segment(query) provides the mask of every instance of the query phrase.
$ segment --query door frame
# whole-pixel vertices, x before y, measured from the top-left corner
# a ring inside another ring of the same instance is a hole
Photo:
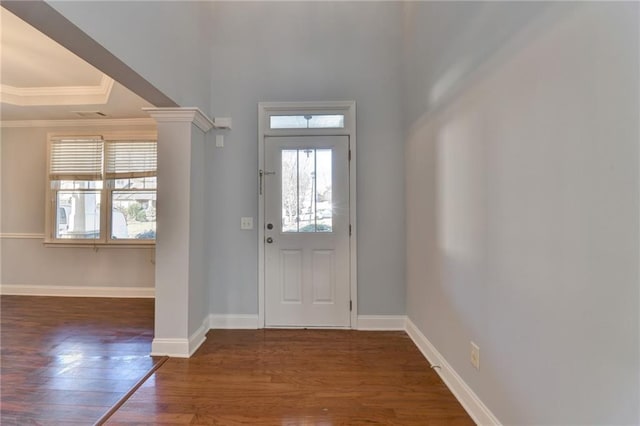
[[[348,136],[349,142],[349,221],[350,225],[349,254],[349,280],[351,305],[350,320],[351,329],[357,329],[357,269],[356,178],[356,101],[341,101],[339,102],[259,102],[258,107],[258,219],[257,223],[258,233],[258,328],[265,328],[265,210],[264,183],[262,173],[265,169],[265,138],[271,136]],[[300,115],[303,114],[345,114],[344,128],[334,129],[269,129],[269,116],[274,115]]]

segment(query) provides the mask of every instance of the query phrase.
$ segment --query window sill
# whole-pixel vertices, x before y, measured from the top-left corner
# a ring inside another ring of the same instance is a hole
[[[89,248],[100,249],[104,248],[109,249],[115,248],[132,249],[155,249],[157,243],[153,242],[117,242],[119,243],[111,242],[112,243],[99,242],[56,241],[55,241],[46,241],[42,244],[46,247],[65,248]]]

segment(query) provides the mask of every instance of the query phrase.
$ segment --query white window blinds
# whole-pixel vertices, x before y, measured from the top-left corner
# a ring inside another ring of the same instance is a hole
[[[50,149],[50,163],[49,176],[51,180],[100,180],[104,177],[102,176],[103,158],[103,143],[102,139],[95,137],[85,137],[81,138],[52,139]]]
[[[157,141],[109,141],[107,146],[106,175],[106,179],[119,179],[155,176],[157,168]]]

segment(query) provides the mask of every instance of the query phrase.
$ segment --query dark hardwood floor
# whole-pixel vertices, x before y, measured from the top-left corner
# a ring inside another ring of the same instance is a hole
[[[469,425],[473,422],[404,332],[329,331],[325,330],[215,330],[209,332],[207,340],[191,359],[170,359],[147,380],[108,421],[108,425],[155,424],[275,425],[353,425],[372,424],[395,425]]]
[[[472,425],[472,421],[405,333],[325,330],[215,330],[209,332],[207,340],[191,359],[153,359],[148,356],[153,332],[153,299],[60,298],[1,296],[0,421],[1,425],[90,425],[102,418],[110,425],[208,424],[221,425]],[[142,377],[159,365],[158,369],[120,406],[114,406]]]
[[[0,301],[0,424],[5,425],[55,424],[66,425],[91,425],[102,416],[141,378],[160,360],[149,356],[154,324],[154,301],[150,299],[122,299],[1,296]]]

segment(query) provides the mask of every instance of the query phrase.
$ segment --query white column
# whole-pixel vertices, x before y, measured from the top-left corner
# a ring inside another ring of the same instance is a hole
[[[208,329],[208,310],[204,304],[207,299],[207,287],[204,281],[204,242],[203,235],[204,214],[202,210],[204,161],[202,161],[205,133],[213,127],[213,122],[197,108],[144,108],[156,120],[158,132],[158,169],[155,292],[155,333],[152,345],[152,355],[166,355],[178,357],[189,357],[204,340],[204,335]]]

